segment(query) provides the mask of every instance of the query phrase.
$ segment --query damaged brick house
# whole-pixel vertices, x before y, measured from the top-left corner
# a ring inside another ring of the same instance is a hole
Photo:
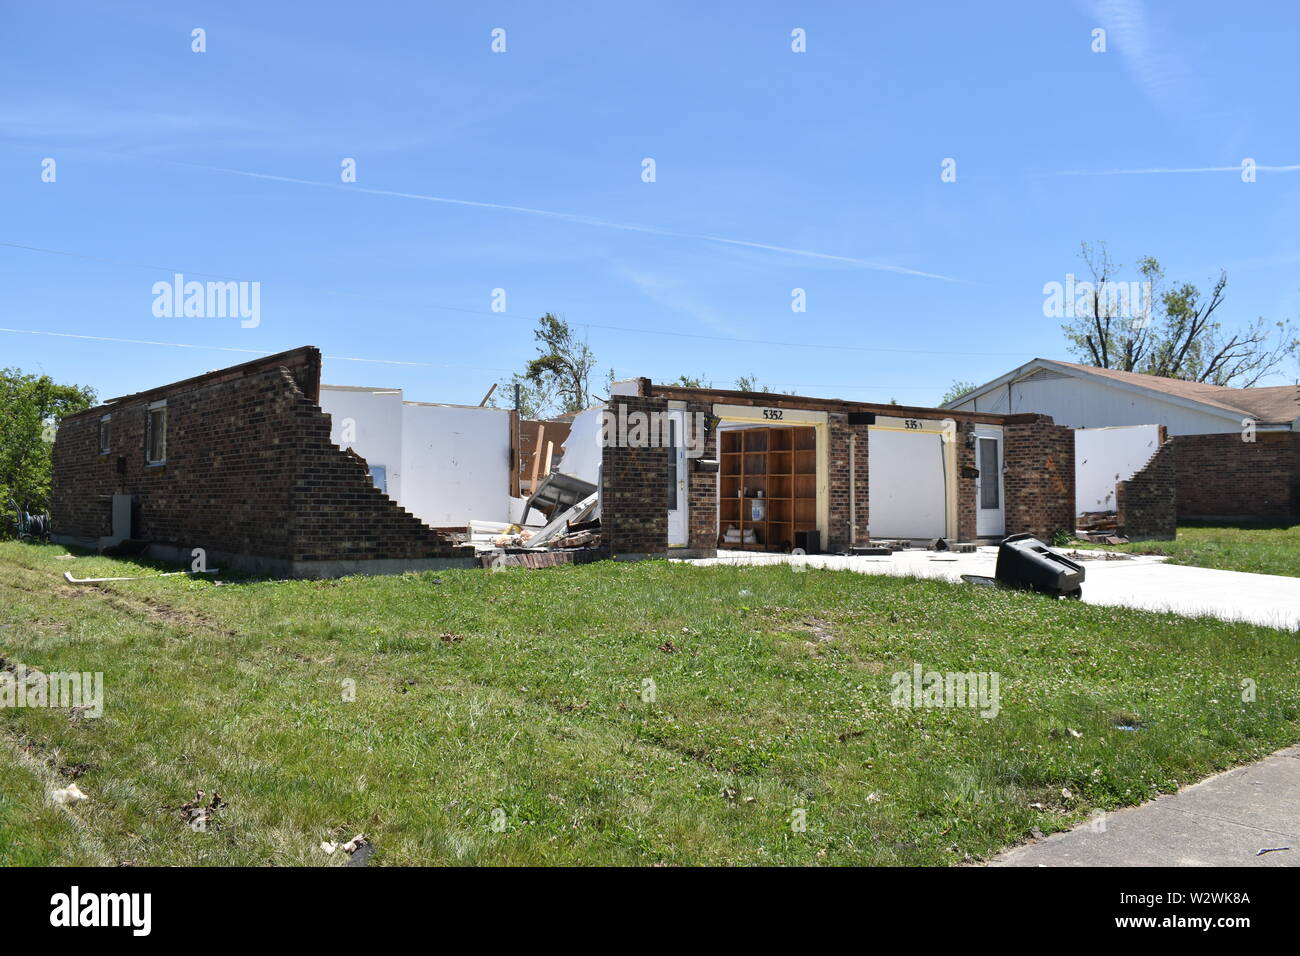
[[[1024,530],[1045,538],[1071,527],[1074,507],[1073,432],[1043,415],[948,411],[781,395],[662,386],[641,379],[616,384],[607,407],[591,409],[571,419],[563,460],[599,481],[601,555],[615,557],[713,555],[719,548],[843,550],[872,538],[991,540]],[[408,507],[427,516],[446,513],[413,497],[414,474],[397,481],[395,460],[367,462],[337,438],[337,424],[322,408],[321,356],[317,348],[304,347],[120,398],[63,420],[54,446],[52,514],[56,541],[98,548],[127,539],[147,543],[152,556],[188,562],[192,548],[204,548],[210,565],[299,578],[475,565],[474,556],[447,531],[421,522]],[[520,489],[520,424],[513,418],[509,427],[492,425],[499,449],[485,451],[493,466],[481,476],[499,488],[502,512]],[[603,422],[640,411],[668,422],[667,441],[610,441]],[[332,409],[388,402],[393,391],[333,388]],[[463,417],[466,407],[409,403],[414,422],[444,407]],[[400,393],[384,421],[400,415]],[[358,447],[378,459],[378,443]],[[401,459],[410,473],[416,460],[408,452]]]
[[[601,482],[606,543],[615,555],[714,555],[718,548],[842,551],[871,539],[997,540],[1010,533],[1029,532],[1049,541],[1056,531],[1073,529],[1074,508],[1073,429],[1055,425],[1046,415],[963,412],[783,395],[660,385],[643,378],[615,383],[609,402],[611,417],[639,411],[669,417],[677,434],[690,435],[695,423],[703,421],[703,445],[693,457],[686,439],[667,449],[612,442],[605,448]]]
[[[359,571],[391,571],[470,563],[442,534],[424,525],[374,486],[363,460],[331,442],[331,420],[319,407],[321,362],[319,350],[307,346],[120,398],[62,420],[54,445],[51,514],[56,542],[93,547],[128,539],[149,542],[153,556],[189,563],[192,548],[204,548],[210,565],[292,577],[329,576]]]

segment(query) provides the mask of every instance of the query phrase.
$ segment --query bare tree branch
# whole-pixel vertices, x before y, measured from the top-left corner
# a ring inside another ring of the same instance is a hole
[[[1226,299],[1227,274],[1221,270],[1207,298],[1190,282],[1163,290],[1164,272],[1157,259],[1149,256],[1137,260],[1142,282],[1115,281],[1119,272],[1103,243],[1082,243],[1080,256],[1092,272],[1093,287],[1080,294],[1079,310],[1072,323],[1061,326],[1073,353],[1097,366],[1219,385],[1251,387],[1280,368],[1289,357],[1300,355],[1300,341],[1291,322],[1269,323],[1263,318],[1225,332],[1219,318]],[[1136,308],[1136,295],[1145,303],[1141,309]]]

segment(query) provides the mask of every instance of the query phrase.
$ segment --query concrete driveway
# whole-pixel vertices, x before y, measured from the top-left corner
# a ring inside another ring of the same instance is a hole
[[[1125,556],[1116,560],[1081,560],[1086,570],[1082,601],[1091,604],[1170,612],[1185,616],[1207,615],[1229,621],[1239,620],[1292,631],[1300,629],[1300,578],[1171,565],[1161,556]],[[992,577],[995,571],[997,546],[986,546],[968,554],[943,553],[917,549],[897,552],[889,556],[791,555],[741,551],[723,552],[716,558],[687,560],[693,564],[779,564],[960,581],[963,573]],[[1090,551],[1079,553],[1100,556],[1105,552]]]
[[[1143,805],[1103,815],[1072,830],[1006,851],[989,862],[990,866],[1240,866],[1300,867],[1300,747],[1291,747],[1261,762],[1219,774]]]

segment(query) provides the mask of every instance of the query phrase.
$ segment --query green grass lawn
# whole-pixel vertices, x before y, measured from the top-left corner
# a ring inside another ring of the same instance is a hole
[[[1300,576],[1300,521],[1285,520],[1278,522],[1245,522],[1239,523],[1183,521],[1178,525],[1176,540],[1135,542],[1125,545],[1094,545],[1083,542],[1072,542],[1072,546],[1101,548],[1139,554],[1169,555],[1170,563],[1220,569],[1291,576]]]
[[[1296,635],[1259,627],[1100,607],[989,588],[818,570],[606,563],[541,571],[457,571],[317,582],[231,581],[223,585],[180,577],[97,586],[65,584],[60,574],[133,574],[141,565],[97,557],[57,560],[61,548],[0,543],[0,657],[49,671],[104,672],[103,718],[72,720],[66,711],[0,708],[0,863],[271,864],[341,865],[318,847],[363,833],[376,844],[371,864],[951,864],[982,859],[1028,835],[1065,828],[1096,810],[1128,805],[1300,740],[1300,652]],[[998,673],[1001,712],[988,720],[969,708],[899,708],[891,704],[891,675],[918,663],[928,670]],[[201,789],[228,802],[203,833],[188,828],[176,810]],[[66,809],[50,806],[47,791],[74,779],[91,799]],[[1242,702],[1242,679],[1254,680],[1258,698]],[[791,825],[804,810],[806,831]]]

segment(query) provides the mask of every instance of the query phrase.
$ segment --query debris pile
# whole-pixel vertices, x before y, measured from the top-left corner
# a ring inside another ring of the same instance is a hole
[[[334,842],[325,841],[320,844],[320,849],[328,855],[333,855],[338,849],[342,849],[350,855],[355,854],[359,848],[370,844],[363,834],[357,834],[353,839],[345,843],[341,844]]]
[[[977,550],[976,544],[969,542],[954,542],[941,537],[933,540],[929,545],[929,549],[936,552],[973,553]]]
[[[205,791],[197,790],[194,799],[176,807],[163,807],[163,811],[174,812],[181,821],[195,831],[204,831],[208,828],[216,812],[227,808],[228,804],[218,793],[214,792],[211,801],[207,801]]]
[[[867,544],[851,546],[847,553],[853,556],[888,556],[900,551],[908,551],[919,547],[932,552],[974,553],[978,546],[976,542],[964,542],[941,537],[927,540],[924,545],[909,539],[871,539]]]
[[[595,560],[601,540],[600,497],[596,484],[565,473],[554,472],[541,479],[533,492],[522,504],[519,521],[510,523],[471,520],[465,531],[453,533],[453,538],[463,547],[472,548],[484,568],[515,566],[535,568]],[[545,524],[529,523],[537,515]]]
[[[1130,540],[1119,532],[1117,511],[1111,511],[1085,512],[1076,517],[1076,536],[1082,539],[1099,543],[1114,544],[1125,544]]]

